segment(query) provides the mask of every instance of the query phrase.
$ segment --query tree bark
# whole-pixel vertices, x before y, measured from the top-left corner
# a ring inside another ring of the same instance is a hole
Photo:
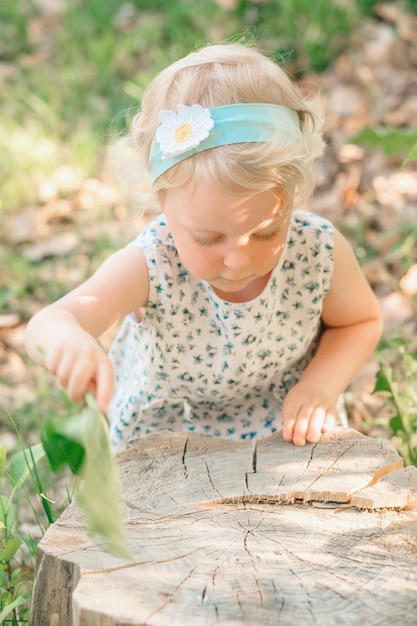
[[[284,442],[280,433],[258,442],[255,448],[250,442],[232,442],[200,435],[163,432],[145,437],[117,457],[127,531],[134,558],[130,563],[109,555],[98,538],[88,538],[80,508],[74,502],[46,533],[39,547],[31,620],[31,626],[134,626],[267,625],[291,626],[295,624],[391,626],[395,624],[415,626],[417,611],[417,510],[417,468],[402,469],[402,460],[391,446],[348,429],[338,429],[317,443],[300,448]]]

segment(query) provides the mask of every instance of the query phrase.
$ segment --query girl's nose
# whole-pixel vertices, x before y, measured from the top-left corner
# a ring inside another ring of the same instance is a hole
[[[248,243],[244,244],[236,245],[229,249],[226,253],[224,257],[224,265],[229,268],[235,270],[239,270],[246,269],[250,264],[250,256],[249,247]]]

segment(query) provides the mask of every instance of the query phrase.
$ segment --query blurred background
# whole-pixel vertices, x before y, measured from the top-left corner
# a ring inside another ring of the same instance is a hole
[[[144,89],[156,72],[200,45],[226,40],[253,41],[296,77],[303,89],[320,97],[326,120],[327,155],[317,173],[317,192],[309,208],[331,219],[350,241],[381,303],[385,318],[384,345],[355,380],[346,396],[350,424],[367,434],[398,440],[398,416],[382,394],[373,394],[376,373],[382,362],[389,365],[389,374],[415,408],[416,369],[417,219],[416,123],[417,115],[417,0],[378,3],[373,0],[137,0],[2,0],[0,7],[0,441],[9,450],[39,439],[39,425],[51,414],[72,414],[81,408],[71,404],[44,371],[34,366],[26,356],[21,343],[25,323],[37,309],[57,298],[86,278],[108,254],[129,242],[141,225],[108,161],[108,144],[124,130],[140,104]],[[407,436],[416,449],[416,412]]]
[[[109,165],[108,145],[119,133],[123,133],[140,103],[143,90],[156,72],[201,44],[222,41],[229,38],[251,41],[275,56],[309,93],[319,94],[326,118],[328,153],[318,173],[318,190],[311,208],[329,218],[348,236],[384,308],[387,333],[392,331],[411,341],[415,335],[416,291],[417,192],[416,161],[401,166],[416,140],[417,96],[417,0],[377,3],[371,0],[272,0],[136,0],[124,3],[116,0],[5,0],[0,8],[0,429],[10,430],[10,414],[24,431],[35,432],[46,413],[76,410],[40,369],[34,367],[22,351],[22,334],[25,322],[41,306],[57,298],[84,279],[107,255],[130,240],[138,226],[137,216]],[[365,372],[351,406],[350,418],[358,428],[374,417],[373,399],[361,393],[372,385]]]
[[[10,431],[10,415],[24,431],[35,432],[43,418],[52,411],[77,411],[42,371],[32,365],[22,350],[22,334],[25,322],[38,308],[65,293],[91,273],[106,256],[132,238],[139,225],[135,211],[109,165],[108,145],[119,133],[123,133],[139,105],[143,91],[156,72],[199,45],[230,39],[252,41],[269,53],[299,80],[303,89],[320,97],[326,120],[328,152],[318,173],[318,191],[310,208],[331,219],[348,236],[382,304],[386,320],[386,332],[412,340],[415,335],[416,291],[417,192],[416,161],[401,166],[416,140],[417,96],[417,0],[377,3],[372,0],[157,0],[136,0],[124,3],[117,0],[2,0],[0,14],[0,429]],[[368,392],[373,383],[372,365],[355,386],[349,414],[354,425],[367,430],[375,401]]]

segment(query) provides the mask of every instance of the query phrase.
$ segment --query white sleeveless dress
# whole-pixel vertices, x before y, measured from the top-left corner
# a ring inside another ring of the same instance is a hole
[[[116,450],[125,448],[129,442],[145,434],[164,429],[195,432],[238,440],[259,438],[269,435],[282,428],[281,406],[286,393],[299,378],[314,353],[321,328],[322,302],[329,290],[333,268],[333,228],[330,222],[309,212],[294,212],[283,253],[262,293],[255,299],[245,303],[231,303],[220,299],[209,285],[190,274],[182,264],[163,215],[154,220],[130,245],[139,246],[144,252],[148,262],[150,281],[149,299],[143,321],[139,325],[131,315],[124,320],[110,350],[110,357],[114,366],[116,385],[109,412],[112,442]]]

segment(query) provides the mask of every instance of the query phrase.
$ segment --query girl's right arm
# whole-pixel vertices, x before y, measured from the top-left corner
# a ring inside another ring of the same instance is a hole
[[[142,251],[134,246],[130,246],[115,253],[104,262],[92,277],[80,286],[59,300],[36,313],[27,326],[25,334],[25,345],[28,353],[35,362],[45,367],[54,375],[61,386],[66,388],[71,400],[80,401],[87,390],[95,396],[99,410],[106,412],[113,390],[113,371],[110,361],[97,340],[104,332],[126,315],[146,305],[149,289],[149,280],[146,260]]]

